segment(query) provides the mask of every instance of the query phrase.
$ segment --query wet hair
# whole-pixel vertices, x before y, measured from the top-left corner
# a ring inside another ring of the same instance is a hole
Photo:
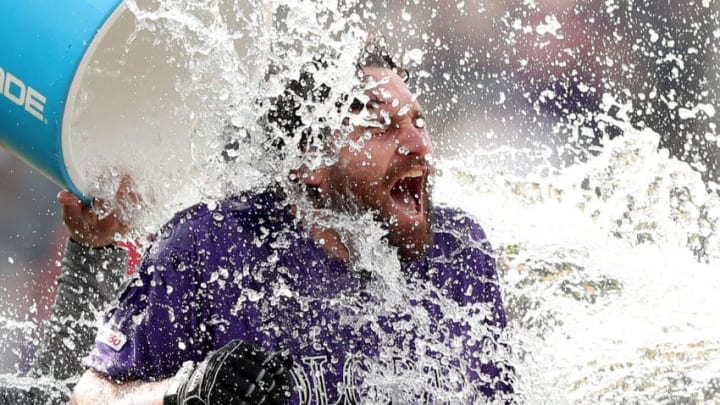
[[[410,77],[409,71],[404,67],[396,62],[389,53],[385,38],[379,35],[374,35],[369,38],[362,50],[356,66],[359,72],[368,67],[379,67],[389,69],[399,76],[403,81],[407,83]]]
[[[332,89],[325,83],[316,83],[315,74],[329,66],[326,56],[319,56],[302,66],[299,77],[288,82],[282,94],[271,100],[266,122],[270,127],[274,126],[281,130],[281,136],[272,138],[270,142],[273,148],[280,149],[284,148],[286,142],[284,138],[293,138],[302,127],[298,144],[300,148],[305,148],[313,144],[315,140],[321,140],[329,133],[330,128],[322,125],[324,118],[319,119],[321,125],[315,134],[311,125],[302,121],[299,112],[305,103],[322,103],[327,102]],[[409,79],[409,71],[394,61],[387,48],[385,38],[379,35],[373,35],[366,42],[356,63],[356,70],[358,77],[362,77],[365,68],[372,67],[379,67],[388,69],[394,72],[406,83]],[[363,108],[361,101],[355,98],[348,104],[349,95],[343,93],[335,102],[335,106],[340,113],[343,108],[350,110],[358,110]]]
[[[280,130],[282,136],[272,139],[272,146],[281,150],[285,145],[285,137],[293,137],[304,124],[299,114],[300,110],[306,102],[322,103],[328,100],[331,89],[324,83],[316,85],[314,74],[319,70],[329,66],[322,56],[304,64],[301,69],[299,78],[289,81],[285,87],[283,93],[271,100],[267,118],[268,124],[277,126]],[[299,144],[304,147],[311,143],[311,137],[312,131],[311,127],[306,127],[301,131]]]

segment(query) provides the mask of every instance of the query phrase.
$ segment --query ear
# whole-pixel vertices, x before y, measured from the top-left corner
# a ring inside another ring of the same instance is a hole
[[[314,170],[309,170],[304,166],[297,170],[293,171],[293,173],[300,183],[311,186],[319,187],[323,184],[327,176],[327,167],[321,167]]]

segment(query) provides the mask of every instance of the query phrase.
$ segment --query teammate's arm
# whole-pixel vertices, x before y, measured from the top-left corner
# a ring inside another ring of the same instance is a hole
[[[196,365],[189,362],[172,378],[157,382],[141,382],[137,381],[120,383],[111,380],[96,371],[90,370],[85,373],[75,388],[71,402],[75,405],[95,404],[100,403],[110,405],[239,405],[285,405],[292,395],[292,385],[289,371],[292,366],[292,361],[288,355],[278,352],[266,351],[252,344],[234,339],[222,348],[209,354],[205,360]]]
[[[124,277],[127,261],[127,252],[114,245],[115,236],[127,233],[127,226],[115,213],[111,213],[103,218],[68,191],[63,191],[57,196],[61,206],[63,221],[70,235],[62,261],[61,274],[57,281],[58,291],[50,318],[45,330],[43,341],[31,370],[33,376],[52,376],[57,379],[65,379],[83,372],[79,359],[90,350],[95,334],[95,313],[102,310],[116,295]]]

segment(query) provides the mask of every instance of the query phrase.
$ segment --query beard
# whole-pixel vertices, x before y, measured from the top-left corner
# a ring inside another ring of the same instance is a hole
[[[419,164],[415,161],[404,161],[389,169],[387,174],[378,178],[369,179],[354,175],[348,171],[334,167],[329,170],[328,177],[328,195],[317,196],[316,206],[347,214],[360,214],[370,211],[374,212],[374,219],[380,223],[387,232],[386,238],[389,244],[397,248],[399,258],[403,261],[410,261],[427,254],[432,244],[433,236],[431,229],[433,220],[432,213],[431,188],[429,180],[430,170],[426,173],[422,182],[421,205],[421,216],[411,221],[402,215],[398,215],[399,208],[393,199],[390,192],[392,184],[398,173]]]

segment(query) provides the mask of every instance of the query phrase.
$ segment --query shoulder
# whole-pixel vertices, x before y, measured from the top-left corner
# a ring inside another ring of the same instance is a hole
[[[282,207],[272,192],[262,192],[260,193],[245,193],[229,197],[224,200],[200,203],[179,212],[156,234],[151,255],[176,254],[182,252],[186,255],[199,250],[204,251],[217,250],[228,241],[237,242],[253,237],[263,226],[270,227],[272,223],[280,221],[283,213]]]
[[[479,303],[490,303],[492,307],[492,315],[485,321],[504,326],[506,322],[496,267],[495,255],[483,229],[477,221],[469,214],[461,210],[443,206],[434,209],[434,243],[431,254],[431,264],[436,284],[440,285],[447,295],[462,304]]]
[[[453,263],[447,270],[454,269],[455,277],[466,277],[471,276],[494,280],[497,278],[495,260],[492,247],[481,225],[468,213],[458,209],[445,206],[439,206],[433,210],[433,221],[434,244],[432,250],[433,261],[444,263]]]
[[[237,224],[245,226],[244,230],[253,231],[263,227],[269,229],[277,227],[280,224],[285,224],[288,220],[288,215],[285,204],[280,196],[270,190],[257,193],[245,193],[231,197],[220,202],[213,213],[215,221],[221,223],[217,225],[234,226]]]
[[[447,235],[460,240],[462,242],[468,243],[472,241],[485,243],[489,245],[485,231],[475,218],[469,214],[457,208],[442,205],[433,209],[433,232],[437,235]]]

